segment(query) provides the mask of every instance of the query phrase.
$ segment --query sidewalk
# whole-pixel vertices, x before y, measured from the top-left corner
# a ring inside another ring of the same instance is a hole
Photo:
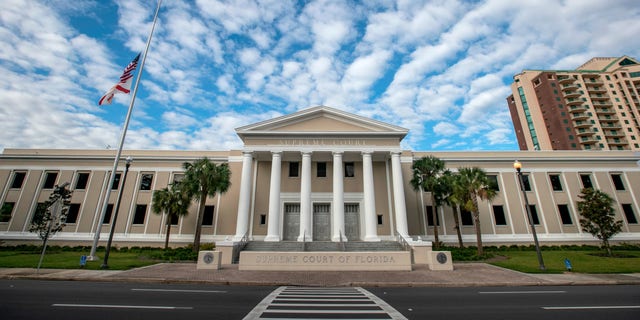
[[[163,263],[125,271],[70,269],[41,269],[39,273],[30,268],[0,268],[0,279],[72,280],[83,281],[109,281],[163,283],[191,283],[221,285],[266,285],[337,286],[390,287],[425,287],[508,286],[575,285],[597,285],[640,284],[640,274],[585,274],[575,273],[553,274],[526,274],[482,263],[456,263],[453,271],[430,271],[425,265],[414,265],[414,271],[392,271],[382,272],[378,271],[358,272],[353,271],[335,272],[279,271],[239,271],[237,265],[225,265],[219,270],[196,270],[196,263]]]

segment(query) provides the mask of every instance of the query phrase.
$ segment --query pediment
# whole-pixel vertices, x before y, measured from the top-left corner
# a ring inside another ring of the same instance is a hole
[[[407,129],[325,106],[320,106],[302,110],[292,114],[237,128],[236,131],[240,137],[260,135],[270,136],[279,135],[283,136],[300,135],[311,135],[316,136],[329,135],[334,136],[338,134],[347,136],[354,135],[388,135],[402,138],[408,133]]]

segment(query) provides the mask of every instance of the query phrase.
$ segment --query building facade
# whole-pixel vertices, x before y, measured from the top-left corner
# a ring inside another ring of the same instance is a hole
[[[637,59],[624,56],[616,58],[593,58],[575,70],[526,70],[514,76],[514,81],[511,86],[512,94],[507,100],[520,150],[640,150],[640,64]]]
[[[513,164],[518,159],[523,165],[526,194],[533,213],[538,237],[543,244],[598,242],[592,236],[581,231],[576,203],[581,188],[592,187],[605,191],[616,200],[617,220],[623,220],[623,232],[613,240],[633,242],[640,240],[639,210],[640,192],[640,154],[632,151],[606,151],[416,152],[401,149],[400,144],[408,130],[327,107],[313,107],[299,112],[235,129],[245,145],[242,150],[220,151],[172,151],[124,150],[123,157],[131,156],[133,160],[124,186],[118,186],[123,172],[118,171],[115,185],[107,186],[115,152],[111,150],[74,150],[6,149],[0,156],[0,202],[8,213],[0,218],[0,241],[7,242],[37,241],[37,235],[28,232],[31,219],[39,203],[46,201],[56,185],[69,182],[73,193],[66,227],[51,240],[59,243],[86,244],[91,242],[96,227],[101,227],[101,240],[107,239],[114,205],[121,188],[123,194],[113,241],[118,245],[162,245],[165,235],[166,216],[151,212],[152,193],[183,177],[182,163],[206,157],[217,163],[228,163],[231,173],[231,187],[226,193],[207,198],[201,242],[236,241],[245,237],[258,241],[367,241],[396,240],[399,234],[407,238],[433,240],[433,225],[437,223],[441,242],[457,243],[453,209],[447,206],[434,208],[429,194],[414,190],[410,184],[413,161],[429,155],[442,159],[451,170],[467,167],[481,167],[498,185],[498,196],[490,202],[480,201],[480,218],[484,242],[492,244],[529,244],[532,240],[524,206],[524,200]],[[188,215],[172,221],[171,245],[184,245],[193,241],[197,206],[194,202]],[[457,212],[464,241],[470,244],[475,243],[475,232],[470,212]],[[109,195],[108,213],[103,221],[98,221],[107,191]]]

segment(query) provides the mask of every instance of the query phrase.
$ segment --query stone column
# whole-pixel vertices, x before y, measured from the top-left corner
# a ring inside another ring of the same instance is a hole
[[[265,241],[281,241],[280,228],[280,199],[281,177],[281,152],[272,152],[272,160],[270,184],[269,206],[268,219],[268,232]]]
[[[233,239],[235,241],[241,240],[244,235],[247,234],[249,221],[249,216],[251,193],[251,183],[252,181],[251,177],[252,165],[252,152],[243,152],[243,165],[241,173],[241,181],[238,208],[237,220],[236,233]]]
[[[393,189],[395,216],[397,232],[404,237],[408,237],[408,231],[405,198],[400,155],[401,157],[401,152],[392,152],[391,155],[392,175]]]
[[[365,234],[364,241],[380,241],[380,239],[377,235],[377,215],[375,207],[375,196],[372,161],[372,152],[362,152],[363,168],[363,181],[365,225]]]
[[[343,241],[346,241],[344,210],[344,194],[343,171],[343,159],[342,161],[343,152],[333,152],[333,195],[332,218],[332,241],[340,241],[341,235]]]
[[[301,178],[300,201],[300,233],[297,241],[309,241],[312,237],[312,227],[311,188],[311,158],[312,152],[302,152]]]

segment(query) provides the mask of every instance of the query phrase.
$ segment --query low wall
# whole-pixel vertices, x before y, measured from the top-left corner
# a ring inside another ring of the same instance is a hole
[[[239,265],[238,270],[294,271],[411,271],[411,253],[407,251],[381,252],[272,252],[242,251],[240,255]]]

